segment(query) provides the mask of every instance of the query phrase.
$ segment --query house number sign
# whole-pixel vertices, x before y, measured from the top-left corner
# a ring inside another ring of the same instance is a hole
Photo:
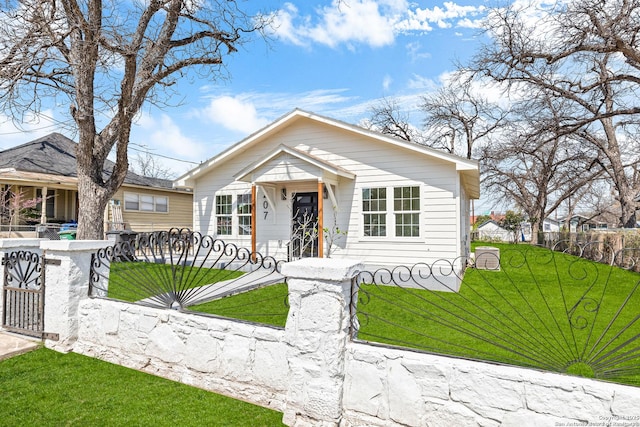
[[[266,220],[268,216],[269,212],[269,204],[266,198],[267,197],[263,195],[263,206],[264,212],[263,210],[264,215],[264,219]]]

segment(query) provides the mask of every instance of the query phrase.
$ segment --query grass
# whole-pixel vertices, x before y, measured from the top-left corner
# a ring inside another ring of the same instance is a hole
[[[30,353],[0,362],[0,389],[2,393],[2,415],[0,419],[0,426],[204,426],[283,426],[281,413],[151,375],[73,353],[63,354],[42,348]]]
[[[364,284],[360,286],[357,316],[360,326],[358,337],[363,340],[410,347],[437,353],[525,366],[547,370],[640,385],[640,333],[640,299],[640,274],[527,245],[491,244],[479,243],[498,247],[501,251],[501,271],[467,270],[459,293],[449,293],[395,286]],[[284,327],[288,313],[286,284],[277,284],[194,306],[190,310]],[[195,275],[205,277],[207,281],[222,280],[227,271],[211,272],[211,277],[198,272],[184,271],[183,276]],[[170,275],[171,270],[163,270],[154,276]],[[135,271],[135,264],[132,269],[127,266],[125,272]],[[161,265],[152,268],[171,268]]]
[[[640,348],[638,344],[640,325],[640,303],[639,274],[527,245],[489,244],[501,248],[502,266],[500,271],[467,270],[459,293],[438,292],[394,286],[361,285],[358,305],[359,339],[415,348],[437,353],[525,366],[589,377],[593,377],[640,386]],[[277,306],[286,298],[286,286],[281,284],[211,302],[192,309],[230,317],[282,326],[286,321],[286,312]],[[259,313],[283,313],[265,316]]]
[[[638,345],[640,291],[637,287],[640,274],[529,246],[493,245],[501,248],[502,271],[467,270],[459,294],[371,284],[361,285],[358,315],[361,327],[357,336],[361,339],[422,349],[433,352],[539,368],[547,370],[610,380],[640,386],[640,351]]]
[[[279,283],[250,291],[205,303],[189,307],[189,310],[194,311],[213,314],[225,317],[239,319],[281,327],[285,326],[288,310],[287,297],[288,291],[286,283]]]
[[[111,266],[109,277],[108,297],[125,301],[133,302],[163,293],[183,291],[239,277],[244,273],[239,271],[202,268],[187,266],[173,266],[169,264],[159,264],[144,262],[113,262]]]

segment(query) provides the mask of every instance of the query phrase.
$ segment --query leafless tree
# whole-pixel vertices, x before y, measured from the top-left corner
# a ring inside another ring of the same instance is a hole
[[[0,12],[0,104],[18,120],[23,114],[51,106],[49,101],[69,106],[69,112],[78,132],[77,164],[79,202],[78,239],[99,239],[103,237],[102,213],[108,201],[122,183],[129,167],[127,151],[132,124],[136,115],[145,103],[167,104],[173,86],[179,79],[192,77],[199,72],[213,80],[223,76],[223,65],[225,56],[238,50],[246,35],[265,28],[265,18],[247,16],[234,0],[202,2],[187,0],[152,0],[141,2],[104,2],[100,0],[4,0]],[[116,164],[110,176],[103,174],[104,162],[113,149],[116,156]]]
[[[133,164],[132,168],[137,174],[148,177],[167,179],[173,179],[177,176],[170,168],[166,167],[157,160],[153,155],[148,152],[138,153],[133,159]]]
[[[514,109],[507,128],[500,139],[484,147],[482,159],[483,184],[490,191],[508,201],[513,202],[526,214],[532,227],[532,242],[537,243],[538,232],[544,219],[559,208],[565,201],[578,193],[604,174],[600,164],[593,160],[597,155],[594,149],[585,150],[582,141],[574,136],[564,135],[560,130],[565,119],[564,112],[564,103],[554,98],[534,98],[522,103]]]
[[[547,143],[567,135],[562,141],[578,139],[598,153],[593,163],[603,168],[603,172],[615,190],[620,212],[619,226],[635,227],[636,196],[640,188],[636,166],[640,160],[637,138],[624,138],[625,133],[638,135],[640,69],[640,0],[587,0],[579,2],[560,3],[544,11],[546,17],[533,21],[529,20],[532,7],[513,5],[495,10],[489,20],[489,32],[494,38],[493,42],[484,46],[475,57],[468,70],[482,77],[506,84],[510,94],[528,98],[540,97],[562,99],[565,108],[563,120],[558,129],[547,137]]]
[[[370,109],[370,117],[367,124],[369,128],[378,132],[408,141],[419,143],[423,142],[422,134],[418,130],[410,124],[410,118],[408,113],[402,110],[399,104],[395,99],[387,98],[383,98],[379,104],[373,105]]]
[[[445,85],[436,92],[423,97],[421,107],[426,116],[424,123],[426,143],[433,147],[442,148],[451,153],[470,159],[474,156],[473,149],[476,143],[487,139],[498,132],[505,122],[508,112],[495,103],[490,102],[486,97],[472,90],[472,81],[466,78],[462,73],[458,73]]]

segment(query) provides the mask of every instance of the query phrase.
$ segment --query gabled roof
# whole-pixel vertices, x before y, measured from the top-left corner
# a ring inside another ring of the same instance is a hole
[[[308,120],[324,124],[382,142],[394,147],[412,151],[420,155],[424,155],[454,164],[457,170],[461,173],[465,187],[471,198],[479,198],[479,167],[476,161],[467,159],[415,143],[402,140],[341,121],[298,109],[297,108],[258,131],[220,153],[178,178],[174,183],[179,187],[193,187],[197,179],[235,155],[243,152],[252,146],[264,140],[301,120]]]
[[[356,175],[340,167],[332,164],[309,154],[288,146],[280,145],[276,149],[269,153],[261,159],[251,164],[244,168],[235,175],[234,178],[240,181],[246,180],[246,177],[270,161],[284,155],[288,155],[301,160],[331,174],[344,177],[352,180]]]
[[[13,171],[13,176],[25,171],[25,176],[34,177],[38,174],[49,176],[57,176],[77,178],[76,143],[65,136],[58,133],[53,133],[41,138],[0,152],[0,170],[9,173]],[[141,176],[129,171],[124,182],[126,184],[166,189],[173,189],[171,180],[161,179]],[[108,159],[105,163],[105,180],[109,176],[115,164]]]
[[[500,225],[498,221],[492,219],[488,219],[479,225],[477,227],[478,230],[487,226],[491,224],[495,225],[496,227],[506,231],[506,229],[505,229],[501,226]]]

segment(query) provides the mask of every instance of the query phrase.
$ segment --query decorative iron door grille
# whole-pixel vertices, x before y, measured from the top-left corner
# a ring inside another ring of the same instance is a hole
[[[6,254],[1,262],[4,266],[3,299],[4,303],[2,321],[2,327],[8,331],[41,338],[44,331],[44,258],[36,253],[25,251],[17,251]]]
[[[291,240],[289,250],[289,260],[299,259],[305,257],[318,257],[318,238],[319,234],[318,225],[318,192],[305,192],[293,194],[292,212],[293,210]]]

